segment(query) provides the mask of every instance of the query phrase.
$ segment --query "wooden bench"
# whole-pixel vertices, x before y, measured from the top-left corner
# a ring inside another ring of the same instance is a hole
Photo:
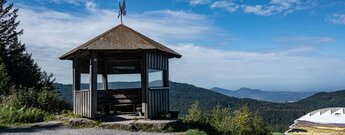
[[[141,89],[126,89],[122,90],[114,90],[113,96],[114,100],[114,104],[115,110],[116,111],[120,110],[117,108],[128,108],[128,107],[132,108],[132,110],[133,112],[138,111],[138,108],[141,108],[142,100]]]
[[[98,111],[102,114],[110,114],[110,111],[113,105],[113,101],[114,101],[111,93],[113,92],[109,91],[104,91],[101,90],[97,91],[97,111]]]

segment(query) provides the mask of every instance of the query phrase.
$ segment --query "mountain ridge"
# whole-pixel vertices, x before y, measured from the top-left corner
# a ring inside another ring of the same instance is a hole
[[[254,89],[243,87],[237,90],[230,90],[218,87],[215,87],[210,89],[216,92],[229,96],[240,98],[248,98],[265,101],[281,103],[290,102],[295,102],[312,95],[318,92],[304,92],[284,91],[267,91],[259,89]]]

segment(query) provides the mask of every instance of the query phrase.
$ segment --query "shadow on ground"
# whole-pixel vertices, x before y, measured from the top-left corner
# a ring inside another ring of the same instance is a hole
[[[63,127],[63,125],[61,124],[58,124],[54,125],[46,125],[36,126],[24,127],[12,128],[0,127],[0,134],[3,133],[29,133],[38,132],[42,130],[55,130],[61,127]]]

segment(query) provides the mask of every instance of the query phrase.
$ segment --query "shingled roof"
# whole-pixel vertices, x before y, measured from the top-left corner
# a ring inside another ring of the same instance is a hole
[[[105,51],[110,50],[108,51],[121,50],[158,50],[163,52],[169,55],[169,57],[175,57],[180,58],[181,56],[180,54],[165,46],[149,38],[130,28],[122,24],[116,26],[96,37],[87,42],[72,50],[61,56],[60,59],[70,59],[77,53],[82,50],[100,50]]]

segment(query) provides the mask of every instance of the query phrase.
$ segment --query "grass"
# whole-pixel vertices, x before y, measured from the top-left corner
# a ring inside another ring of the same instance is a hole
[[[273,132],[272,135],[285,135],[283,133],[277,132]]]
[[[72,111],[68,110],[64,112],[63,115],[64,117],[71,118],[84,118],[79,114],[74,114]]]
[[[196,129],[191,129],[182,134],[183,135],[207,135],[207,133]]]

